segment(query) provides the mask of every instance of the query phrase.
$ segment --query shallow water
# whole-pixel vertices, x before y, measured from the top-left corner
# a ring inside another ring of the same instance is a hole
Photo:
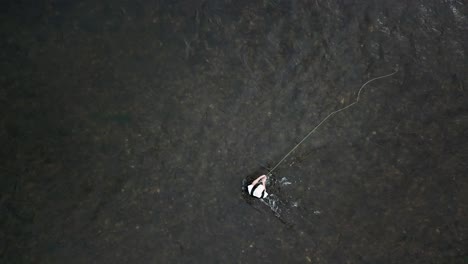
[[[1,38],[0,45],[2,132],[1,220],[0,263],[460,263],[468,263],[468,196],[467,165],[468,107],[467,84],[467,5],[462,1],[314,1],[178,1],[21,1],[4,1],[0,4]],[[329,113],[353,101],[360,86],[370,79],[399,69],[397,75],[368,84],[358,104],[330,119],[275,171],[269,191],[272,195],[263,202],[247,198],[241,190],[242,181],[272,166]]]

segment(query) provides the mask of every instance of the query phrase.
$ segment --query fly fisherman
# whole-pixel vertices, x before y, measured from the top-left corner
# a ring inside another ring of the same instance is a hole
[[[269,195],[268,194],[266,191],[266,181],[267,177],[266,175],[262,175],[256,179],[249,185],[247,187],[248,194],[257,198],[265,198]]]

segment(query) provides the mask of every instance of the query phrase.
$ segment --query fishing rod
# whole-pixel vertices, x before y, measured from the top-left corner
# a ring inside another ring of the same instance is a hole
[[[366,85],[376,80],[386,78],[391,76],[397,73],[398,69],[397,68],[394,72],[389,74],[373,78],[368,81],[362,85],[358,91],[357,97],[356,97],[355,101],[344,107],[339,109],[332,112],[328,115],[317,125],[298,143],[285,155],[283,157],[268,173],[267,175],[268,177],[272,176],[273,171],[288,157],[303,143],[325,122],[330,118],[336,114],[350,108],[359,102],[360,96],[363,89]]]

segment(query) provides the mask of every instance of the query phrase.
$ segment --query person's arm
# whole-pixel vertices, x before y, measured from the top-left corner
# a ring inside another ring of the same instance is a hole
[[[265,185],[266,185],[266,175],[263,175],[261,176],[256,179],[250,184],[255,185],[260,181],[262,181],[262,184]]]
[[[267,176],[265,175],[263,175],[260,177],[263,185],[266,186],[266,182]]]
[[[255,185],[260,181],[260,178],[258,178],[254,180],[254,181],[250,184],[254,186]]]
[[[262,181],[262,183],[265,187],[266,185],[266,175],[263,175],[259,177],[255,180],[255,184],[256,184],[260,181]]]

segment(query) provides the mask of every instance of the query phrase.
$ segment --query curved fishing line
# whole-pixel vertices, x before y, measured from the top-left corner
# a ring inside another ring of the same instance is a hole
[[[347,109],[353,106],[359,102],[360,96],[363,89],[366,85],[376,80],[392,76],[393,75],[398,72],[398,69],[393,72],[393,73],[373,78],[362,85],[359,90],[355,101],[344,107],[340,109],[336,110],[332,112],[327,116],[316,126],[298,143],[272,168],[267,175],[267,176],[271,176],[273,171],[291,154],[305,141],[307,140],[309,136],[313,134],[321,125],[331,117],[338,113]]]

